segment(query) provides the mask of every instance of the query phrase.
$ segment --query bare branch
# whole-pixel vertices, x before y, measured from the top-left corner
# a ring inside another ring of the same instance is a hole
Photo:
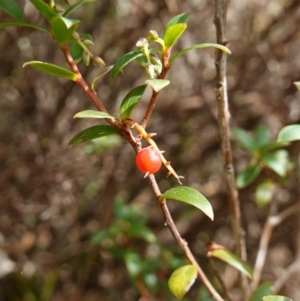
[[[246,254],[245,243],[242,226],[241,225],[241,213],[238,192],[235,183],[235,173],[232,160],[232,153],[230,141],[230,127],[229,120],[230,116],[228,104],[226,68],[226,55],[223,51],[216,49],[216,78],[215,82],[216,90],[216,96],[218,103],[218,115],[219,133],[224,167],[224,171],[226,175],[227,190],[229,197],[229,206],[231,211],[232,219],[231,219],[234,238],[236,245],[236,254],[241,257],[242,260],[246,261]],[[214,22],[216,27],[217,39],[217,43],[226,46],[227,44],[226,31],[226,20],[228,1],[226,0],[215,0],[215,17]],[[245,276],[241,275],[245,299],[248,294],[248,281]]]

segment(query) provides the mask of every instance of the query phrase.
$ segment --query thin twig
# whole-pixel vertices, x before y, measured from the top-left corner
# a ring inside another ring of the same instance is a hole
[[[253,281],[251,285],[251,291],[255,290],[260,281],[262,270],[265,263],[266,256],[268,249],[270,239],[273,232],[274,227],[280,224],[287,218],[294,214],[299,213],[300,207],[300,203],[297,203],[278,214],[274,216],[270,216],[267,221],[264,228],[261,238],[258,251],[254,268]],[[283,282],[282,281],[277,283]]]
[[[154,109],[158,94],[160,93],[153,90],[152,93],[145,115],[141,123],[142,127],[145,128],[151,116]],[[161,72],[157,79],[164,79],[166,75],[170,68],[169,63],[170,52],[167,53],[165,53],[162,58],[163,63],[163,67]]]
[[[216,95],[218,103],[218,118],[221,149],[223,159],[224,169],[226,176],[227,190],[229,198],[229,205],[232,217],[232,227],[234,238],[236,245],[236,253],[242,260],[246,261],[246,253],[244,234],[241,223],[241,213],[238,192],[235,183],[235,173],[232,158],[232,153],[230,141],[230,127],[229,120],[230,116],[228,104],[226,68],[226,55],[223,51],[216,49]],[[217,43],[226,46],[227,44],[226,29],[226,21],[228,0],[215,0],[215,17],[214,22],[216,27]],[[246,300],[249,293],[249,287],[247,277],[241,274],[241,278],[244,296]]]
[[[169,210],[165,199],[159,200],[161,208],[165,221],[175,239],[183,251],[189,262],[197,268],[198,277],[216,301],[225,301],[219,294],[208,279],[199,265],[191,251],[189,247],[187,242],[182,238],[173,220]],[[151,186],[154,192],[156,197],[159,199],[161,193],[154,176],[150,174],[147,179]]]

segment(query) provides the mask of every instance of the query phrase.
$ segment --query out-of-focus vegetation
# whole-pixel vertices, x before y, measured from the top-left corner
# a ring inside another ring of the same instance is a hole
[[[63,55],[47,35],[28,28],[10,27],[0,31],[0,209],[0,300],[6,301],[29,300],[71,300],[92,301],[139,300],[140,296],[150,291],[155,300],[173,300],[167,288],[167,280],[173,269],[186,262],[165,225],[158,204],[142,175],[134,165],[134,151],[120,139],[114,136],[72,147],[66,145],[76,133],[85,128],[97,124],[95,120],[73,120],[74,113],[93,107],[81,90],[73,83],[40,73],[33,69],[22,69],[24,61],[39,60],[65,66]],[[155,142],[164,150],[178,173],[185,176],[184,182],[200,190],[213,204],[216,219],[212,223],[200,212],[183,204],[169,204],[182,236],[187,240],[201,265],[208,268],[205,250],[211,240],[232,249],[233,244],[218,140],[217,109],[214,90],[214,49],[188,52],[177,60],[168,76],[172,84],[161,93],[148,131],[158,133]],[[273,140],[284,125],[300,122],[300,94],[292,83],[300,78],[300,4],[298,0],[280,0],[248,1],[230,1],[228,12],[227,38],[232,55],[228,57],[228,88],[232,126],[252,132],[260,125],[266,125]],[[80,30],[91,33],[95,42],[91,49],[110,66],[123,54],[135,48],[136,41],[151,29],[161,32],[165,24],[173,15],[183,12],[191,12],[187,31],[175,47],[179,50],[198,43],[215,42],[214,11],[213,1],[198,0],[132,1],[102,1],[98,3],[89,3],[77,10],[73,15],[83,20]],[[299,253],[299,220],[293,217],[283,223],[273,235],[262,279],[275,281]],[[266,207],[258,208],[255,203],[255,193],[260,180],[276,176],[271,171],[262,175],[251,185],[239,191],[250,265],[254,262],[263,225],[268,213]],[[130,64],[113,84],[105,76],[98,85],[98,92],[109,112],[116,112],[123,97],[134,87],[144,82],[144,72],[138,64]],[[281,210],[299,200],[299,142],[287,148],[296,168],[296,173],[288,174],[282,184],[277,185],[274,194]],[[283,287],[282,293],[296,300],[300,299],[300,275],[296,273]],[[226,275],[225,280],[235,300],[239,299],[240,291],[237,285],[237,272],[231,268],[220,265]],[[234,160],[238,171],[242,171],[249,163],[250,156],[240,148],[234,139]],[[210,300],[206,292],[198,283],[183,300]],[[38,25],[43,25],[44,20],[26,0],[25,5],[26,19]],[[175,185],[175,180],[167,177],[163,168],[156,177],[163,192]],[[82,72],[89,82],[97,75],[93,68],[80,65]],[[133,116],[139,117],[139,110],[144,111],[146,104],[142,99]],[[0,11],[1,20],[9,20],[6,14]]]

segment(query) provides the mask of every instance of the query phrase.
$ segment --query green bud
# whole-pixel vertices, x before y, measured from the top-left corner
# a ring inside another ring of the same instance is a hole
[[[145,66],[145,69],[147,73],[151,79],[155,78],[155,74],[156,74],[154,66],[151,64],[147,63]]]
[[[146,38],[141,38],[137,41],[136,46],[138,49],[138,50],[142,50],[146,48],[144,47],[148,47],[148,42]]]
[[[84,64],[87,66],[89,65],[90,61],[90,57],[89,53],[88,53],[85,51],[84,50],[83,56],[82,56]]]
[[[98,56],[94,56],[93,58],[93,62],[95,66],[99,66],[103,67],[105,66],[105,62],[99,57]]]
[[[148,37],[147,37],[149,41],[154,41],[159,38],[159,37],[158,33],[154,30],[150,30]]]
[[[93,46],[94,45],[93,41],[92,41],[88,39],[84,39],[83,42],[87,47]]]

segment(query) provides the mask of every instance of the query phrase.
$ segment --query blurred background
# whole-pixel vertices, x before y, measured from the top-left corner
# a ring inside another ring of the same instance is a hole
[[[100,123],[92,119],[73,120],[74,113],[94,107],[88,98],[74,83],[48,76],[30,68],[23,69],[23,63],[32,60],[44,61],[67,67],[61,51],[45,33],[30,29],[9,27],[0,31],[0,271],[0,301],[79,300],[84,301],[147,300],[149,294],[156,300],[174,300],[167,288],[167,280],[173,270],[186,262],[164,222],[160,209],[152,192],[134,162],[135,155],[130,145],[118,137],[108,137],[75,146],[66,145],[78,131]],[[216,101],[214,87],[214,48],[191,51],[175,62],[167,77],[172,82],[160,95],[147,131],[157,133],[155,140],[177,172],[185,177],[184,184],[200,190],[212,203],[216,219],[212,222],[199,211],[188,205],[170,202],[170,209],[181,234],[187,240],[201,265],[211,275],[205,254],[206,247],[212,240],[229,248],[233,246],[226,191],[222,173],[222,161],[219,148]],[[292,83],[300,79],[300,0],[232,0],[228,9],[227,37],[232,55],[228,57],[228,87],[232,127],[240,127],[251,132],[259,125],[267,126],[273,140],[284,125],[300,122],[300,94]],[[71,17],[82,19],[78,32],[92,34],[95,43],[91,50],[105,61],[106,65],[112,65],[121,55],[134,49],[138,39],[148,35],[149,30],[156,30],[160,35],[168,20],[176,14],[190,12],[188,28],[173,51],[177,51],[195,44],[216,41],[213,1],[203,0],[136,0],[130,1],[104,0],[98,2],[85,4],[73,13]],[[277,228],[271,240],[263,280],[275,281],[299,253],[299,216],[293,216]],[[136,63],[131,63],[113,84],[106,75],[98,85],[97,92],[111,115],[118,115],[119,104],[128,91],[144,82],[146,76],[143,69]],[[253,266],[262,229],[268,213],[268,207],[258,208],[254,201],[254,191],[259,180],[239,192],[248,251],[248,261]],[[294,171],[277,190],[276,196],[281,210],[299,201],[299,178]],[[239,300],[236,271],[222,264],[221,269],[234,300]],[[298,272],[284,286],[281,293],[300,301],[300,273]],[[28,1],[20,1],[24,7],[27,22],[47,27],[45,21]],[[235,168],[239,171],[249,162],[250,158],[232,138]],[[162,192],[177,185],[175,178],[166,178],[166,171],[163,167],[156,176]],[[184,300],[210,300],[202,286],[197,282]],[[135,121],[141,122],[150,94],[148,89],[132,116]],[[90,84],[99,69],[79,63],[80,70]],[[295,142],[288,149],[294,161],[299,163],[300,144]],[[0,11],[1,21],[11,20],[4,12]]]

